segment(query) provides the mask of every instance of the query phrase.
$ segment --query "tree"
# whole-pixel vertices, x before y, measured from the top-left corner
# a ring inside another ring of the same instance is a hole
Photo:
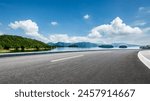
[[[6,46],[8,45],[4,46],[4,49],[9,50],[10,48],[10,46]]]
[[[36,46],[36,50],[39,50],[39,48],[40,47]]]
[[[4,49],[3,48],[0,44],[0,49]]]
[[[19,47],[15,47],[15,50],[18,51],[19,49]]]
[[[35,49],[36,47],[36,50],[45,49],[51,49],[51,47],[49,45],[37,40],[23,37],[19,36],[11,35],[1,35],[0,38],[0,49],[8,49],[13,48],[18,51],[20,47],[22,52],[23,51],[27,48],[29,49],[34,48]]]
[[[23,46],[21,46],[21,51],[24,51],[25,49],[25,47]]]

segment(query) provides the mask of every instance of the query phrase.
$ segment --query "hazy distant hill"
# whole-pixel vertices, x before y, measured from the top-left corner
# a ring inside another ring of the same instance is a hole
[[[79,43],[75,43],[71,45],[77,47],[82,47],[86,48],[91,47],[98,47],[98,45],[94,43],[86,42],[77,42]]]
[[[56,46],[55,43],[50,42],[46,44],[50,45],[48,46]]]
[[[118,47],[122,45],[124,45],[128,47],[139,47],[139,45],[132,44],[122,43],[113,43],[111,44],[115,47]]]
[[[88,42],[84,42],[70,43],[60,42],[54,43],[50,42],[50,43],[47,44],[49,45],[59,47],[77,47],[84,48],[95,47],[108,48],[118,47],[124,45],[128,47],[139,47],[139,45],[131,44],[123,43],[119,43],[105,44],[99,44]]]
[[[56,43],[48,43],[48,45],[53,45],[59,47],[78,47],[82,48],[83,46],[83,48],[94,47],[98,47],[98,45],[94,43],[86,42],[82,42],[72,43],[58,42]]]
[[[59,42],[55,43],[50,42],[50,43],[47,44],[50,45],[51,45],[59,47],[69,47],[72,43]]]

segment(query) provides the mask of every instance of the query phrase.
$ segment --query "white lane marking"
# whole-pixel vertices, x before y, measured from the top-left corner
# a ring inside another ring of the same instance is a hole
[[[54,60],[51,60],[51,62],[56,62],[65,60],[70,59],[76,58],[84,56],[85,55],[76,55],[78,56],[74,56],[62,58]]]
[[[141,53],[146,51],[141,51],[139,52],[138,53],[138,57],[142,63],[144,63],[150,70],[150,60],[143,55],[143,54]]]

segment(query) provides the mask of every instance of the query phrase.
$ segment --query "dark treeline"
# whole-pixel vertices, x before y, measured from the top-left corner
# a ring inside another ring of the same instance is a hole
[[[146,45],[144,46],[140,46],[140,49],[150,49],[150,45]]]
[[[24,51],[26,49],[35,48],[37,50],[42,49],[40,48],[45,49],[49,49],[53,48],[53,47],[46,44],[40,41],[32,39],[26,38],[20,36],[8,35],[0,35],[0,49],[4,49],[9,50],[10,48],[14,48],[14,50],[20,50]]]

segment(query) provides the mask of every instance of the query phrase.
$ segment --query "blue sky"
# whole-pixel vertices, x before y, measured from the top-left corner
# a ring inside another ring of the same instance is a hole
[[[99,43],[105,43],[124,42],[129,43],[146,44],[150,44],[149,40],[150,36],[150,1],[148,0],[0,0],[0,34],[13,34],[33,38],[40,40],[44,42],[57,42],[59,41],[70,42],[87,41]],[[139,40],[138,42],[135,40]]]

